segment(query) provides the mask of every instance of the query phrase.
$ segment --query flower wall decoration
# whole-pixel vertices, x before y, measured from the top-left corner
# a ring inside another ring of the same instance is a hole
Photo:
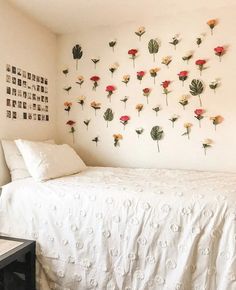
[[[67,78],[67,76],[69,72],[69,70],[70,69],[66,68],[62,70],[62,72]]]
[[[190,135],[192,124],[190,123],[184,123],[184,127],[186,131],[181,135],[183,136],[187,136],[188,138],[189,139],[190,139]]]
[[[172,61],[172,57],[170,56],[165,56],[164,58],[163,56],[161,63],[165,65],[166,65],[167,68],[169,68],[169,65]]]
[[[108,127],[108,122],[111,122],[114,118],[114,114],[111,108],[108,108],[105,112],[103,116],[104,119],[107,123],[107,129]]]
[[[94,63],[94,67],[96,70],[96,66],[97,64],[100,60],[100,58],[93,58],[90,60]]]
[[[207,148],[208,148],[212,147],[212,143],[213,143],[211,139],[206,139],[202,142],[202,146],[204,150],[204,155],[206,155]]]
[[[97,110],[101,109],[101,103],[99,103],[95,101],[93,101],[93,103],[92,101],[90,105],[95,111],[95,117],[96,115]]]
[[[185,60],[188,65],[190,59],[193,57],[193,53],[191,52],[186,53],[182,58],[184,62]]]
[[[76,83],[79,84],[80,88],[81,88],[81,87],[84,82],[84,77],[82,76],[78,76],[77,79]]]
[[[158,113],[160,110],[161,109],[159,105],[156,106],[152,108],[153,112],[154,110],[156,114],[157,117],[158,115]]]
[[[198,96],[200,105],[202,107],[201,95],[204,89],[204,87],[202,81],[201,81],[197,79],[193,79],[190,85],[189,86],[191,95],[196,96]]]
[[[137,78],[140,82],[141,85],[141,82],[145,74],[145,71],[138,71],[137,74]]]
[[[69,93],[72,88],[71,86],[67,86],[63,88],[68,94],[69,94]]]
[[[183,95],[183,97],[182,95],[179,101],[179,105],[180,103],[185,111],[185,106],[188,105],[189,101],[188,102],[189,97],[187,95]]]
[[[76,59],[76,70],[78,70],[78,60],[80,60],[82,58],[83,54],[82,47],[78,44],[77,44],[73,47],[72,52],[72,54],[75,61]]]
[[[159,142],[163,137],[164,132],[161,128],[160,126],[154,126],[151,130],[150,134],[153,140],[157,142],[158,152],[160,152]]]
[[[122,81],[122,82],[126,84],[126,87],[129,82],[130,80],[130,75],[124,75]]]
[[[142,105],[144,104],[137,104],[136,107],[135,107],[138,113],[138,116],[140,116],[140,112],[142,111],[144,106]]]
[[[84,96],[80,96],[79,98],[78,96],[78,101],[77,101],[81,106],[83,111],[83,109],[86,97]]]
[[[115,90],[116,90],[115,86],[111,85],[108,85],[106,88],[106,92],[108,92],[108,95],[107,96],[110,102],[111,102],[111,97]]]
[[[174,128],[175,121],[176,122],[179,118],[179,116],[175,114],[169,119],[172,123],[172,128]]]
[[[135,132],[137,133],[138,139],[142,133],[143,135],[144,129],[142,127],[138,127],[140,128],[135,129]]]
[[[166,97],[166,104],[168,107],[168,94],[171,92],[168,90],[169,84],[170,86],[170,82],[171,81],[167,80],[163,82],[162,81],[161,85],[163,88],[163,93]]]
[[[155,79],[157,75],[157,73],[159,70],[159,68],[155,67],[157,68],[153,68],[149,70],[151,77],[153,77],[154,81],[154,85],[155,83]]]
[[[130,117],[126,115],[120,117],[120,121],[123,125],[124,131],[125,129],[125,127],[128,123],[130,119]]]
[[[149,88],[144,88],[143,91],[143,95],[146,97],[147,101],[147,105],[148,103],[148,98],[151,92],[151,89]]]
[[[158,41],[155,39],[151,39],[148,44],[148,47],[149,53],[153,55],[153,60],[155,63],[155,55],[158,53],[160,45]]]
[[[94,143],[95,141],[96,147],[99,141],[99,137],[97,136],[93,138],[92,140]]]
[[[118,69],[119,65],[118,63],[116,63],[112,64],[109,68],[110,73],[111,71],[111,77],[113,77],[114,72]]]
[[[203,33],[199,35],[196,39],[196,43],[198,47],[199,48],[202,43],[205,36],[205,33]]]
[[[95,92],[96,90],[96,89],[98,86],[98,82],[100,79],[100,77],[95,75],[96,76],[92,76],[90,79],[93,83],[93,88],[92,88]]]
[[[73,138],[73,144],[74,142],[74,136],[75,130],[74,126],[76,123],[76,122],[72,120],[68,120],[70,121],[67,121],[66,125],[70,126],[70,130],[69,133],[71,133]]]
[[[124,98],[120,100],[120,101],[124,103],[124,109],[126,109],[126,104],[128,100],[128,97],[126,95]]]
[[[70,111],[71,110],[72,104],[72,103],[73,102],[65,102],[64,105],[65,108],[63,109],[68,112],[68,116]]]
[[[114,52],[114,49],[117,43],[117,40],[114,39],[109,42],[109,47],[111,47],[113,52]]]
[[[188,77],[188,71],[182,71],[178,73],[179,79],[181,82],[182,80],[182,86],[184,86],[184,82]]]
[[[86,127],[88,131],[88,127],[89,125],[91,120],[89,119],[84,120],[83,122],[86,126]]]
[[[199,128],[201,128],[201,120],[204,118],[203,114],[205,113],[205,110],[201,109],[197,109],[194,111],[195,115],[194,117],[199,121]]]
[[[122,134],[113,134],[114,144],[115,148],[116,147],[120,146],[120,140],[124,139],[123,138]]]
[[[205,69],[204,65],[206,64],[206,60],[202,59],[198,59],[195,63],[197,66],[199,70],[200,74],[200,77],[202,75],[202,71]]]
[[[176,50],[176,46],[178,45],[180,41],[178,35],[175,35],[172,39],[172,41],[168,42],[173,45],[175,50]]]
[[[225,53],[225,48],[222,46],[218,46],[214,48],[215,56],[216,54],[219,58],[220,63],[221,62],[221,58]]]
[[[215,115],[217,116],[210,117],[210,121],[211,120],[213,125],[214,125],[216,131],[216,129],[217,125],[221,124],[223,121],[224,120],[222,116],[220,115]]]
[[[212,81],[211,81],[209,85],[210,89],[214,90],[214,94],[219,85],[219,81],[216,79]]]
[[[215,19],[211,19],[207,21],[207,25],[210,27],[211,31],[211,35],[213,35],[213,30],[217,24],[217,20]]]
[[[138,50],[136,49],[131,49],[129,50],[128,51],[128,55],[130,55],[133,62],[133,66],[135,69],[135,60],[137,57]]]
[[[146,32],[145,29],[145,28],[146,27],[142,26],[138,28],[136,32],[135,30],[135,34],[139,37],[139,41],[141,41],[141,39],[142,35]]]

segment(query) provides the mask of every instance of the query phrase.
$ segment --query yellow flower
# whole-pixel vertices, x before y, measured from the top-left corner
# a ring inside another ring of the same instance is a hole
[[[140,34],[144,34],[145,32],[145,28],[146,27],[142,26],[138,28],[137,32]]]
[[[180,99],[181,102],[185,102],[188,101],[188,97],[189,99],[188,95],[182,95]]]
[[[113,138],[116,140],[122,140],[123,138],[122,134],[113,134]]]
[[[112,64],[109,68],[111,70],[116,70],[119,66],[119,64],[117,63]]]
[[[124,75],[123,77],[123,81],[126,82],[130,80],[130,75]]]
[[[167,65],[167,66],[171,63],[172,59],[172,57],[170,56],[166,56],[162,58],[162,62],[160,63]]]
[[[138,112],[142,111],[143,107],[143,104],[138,104],[136,105],[136,109]]]
[[[98,103],[94,101],[92,102],[91,103],[91,107],[93,107],[95,109],[99,109],[101,107],[101,103]]]
[[[216,125],[222,123],[223,119],[223,117],[219,115],[211,117],[210,116],[210,120],[212,120],[214,125]]]
[[[152,68],[149,70],[150,74],[154,74],[158,72],[160,70],[157,66],[156,68]]]
[[[190,123],[184,123],[184,127],[187,129],[192,127],[192,124]]]

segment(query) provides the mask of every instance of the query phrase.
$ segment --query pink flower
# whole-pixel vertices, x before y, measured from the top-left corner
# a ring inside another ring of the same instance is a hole
[[[129,55],[132,55],[133,58],[137,53],[139,51],[136,49],[130,49],[128,52]]]
[[[165,89],[169,86],[170,82],[171,81],[167,81],[167,80],[163,82],[162,82],[161,86]]]
[[[188,78],[188,71],[182,71],[177,75],[179,76],[179,80],[181,80],[183,85],[184,85],[184,81]]]
[[[200,59],[196,61],[195,64],[199,66],[203,66],[206,62],[206,60]]]
[[[127,126],[129,119],[130,121],[130,117],[126,115],[120,117],[120,121],[123,125],[124,127],[124,131],[125,129],[126,124]]]
[[[201,116],[205,111],[202,109],[197,109],[193,112],[198,116]]]
[[[151,90],[148,88],[144,88],[143,91],[144,94],[149,94]]]
[[[100,77],[98,76],[93,76],[89,79],[92,81],[96,82],[100,80]]]
[[[106,90],[108,93],[107,97],[108,97],[110,101],[111,103],[111,96],[116,89],[115,86],[111,85],[108,85],[106,88]]]
[[[137,78],[140,82],[141,84],[142,79],[145,74],[145,71],[141,71],[137,72]]]
[[[219,46],[215,48],[214,49],[215,53],[218,57],[219,56],[220,61],[221,61],[221,57],[225,52],[225,48],[223,46]]]

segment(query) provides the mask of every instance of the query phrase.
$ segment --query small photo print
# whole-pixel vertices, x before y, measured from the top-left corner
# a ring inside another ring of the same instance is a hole
[[[33,73],[32,75],[32,81],[35,81],[36,79],[36,77]]]
[[[27,82],[25,81],[23,81],[23,87],[26,88],[27,88]]]
[[[30,99],[31,101],[32,96],[30,92],[28,92],[28,99]]]
[[[11,65],[7,64],[6,66],[6,70],[7,72],[11,72]]]
[[[22,70],[19,68],[17,68],[17,75],[20,76],[22,75]]]
[[[23,98],[26,98],[27,96],[27,92],[25,91],[23,91]]]
[[[37,83],[38,82],[40,82],[40,77],[38,75],[36,78]]]
[[[33,110],[36,110],[37,108],[37,106],[34,102],[33,104]]]
[[[32,94],[32,100],[36,101],[37,97],[36,99],[36,94]]]
[[[12,119],[17,119],[17,112],[13,111],[12,114]]]
[[[40,85],[37,85],[37,90],[39,93],[40,89]]]
[[[10,75],[6,75],[6,82],[11,83],[11,76]]]
[[[37,114],[33,114],[33,120],[37,120]]]
[[[26,78],[27,74],[26,71],[23,71],[22,74],[23,78]]]
[[[7,87],[6,89],[6,93],[9,94],[11,94],[11,87]]]
[[[45,93],[48,93],[48,87],[45,87]]]
[[[32,90],[36,91],[36,85],[34,83],[32,86]]]
[[[45,101],[45,97],[43,96],[41,96],[41,102],[44,102]]]
[[[41,100],[40,96],[37,96],[37,101],[40,102]]]
[[[15,96],[16,96],[16,89],[14,87],[12,90],[12,95]]]
[[[42,116],[42,121],[45,121],[47,119],[45,117],[47,116],[43,115]]]
[[[14,66],[12,66],[12,73],[15,74],[16,74],[16,67]]]
[[[11,105],[11,99],[6,99],[6,105],[10,107]]]
[[[44,88],[45,87],[41,86],[41,92],[44,92]]]
[[[15,85],[16,85],[16,77],[12,77],[12,84]]]
[[[45,83],[44,81],[45,85],[48,85],[48,79],[45,79]]]
[[[22,107],[22,102],[20,101],[18,101],[18,108],[21,109]]]
[[[41,121],[41,116],[42,115],[38,114],[38,121]]]
[[[40,111],[41,111],[41,105],[39,103],[37,106],[37,110]]]
[[[49,121],[49,115],[46,115],[46,121]]]
[[[26,120],[27,118],[27,113],[25,112],[23,112],[23,119]]]
[[[18,90],[18,97],[22,97],[22,91],[20,90]]]
[[[27,76],[28,80],[31,80],[31,73],[28,73]]]
[[[48,112],[48,106],[45,106],[45,111]]]
[[[23,109],[27,109],[27,103],[25,102],[23,102]]]
[[[31,120],[32,120],[32,113],[28,113],[28,119]]]
[[[42,76],[41,78],[41,82],[43,85],[44,81],[44,78]]]
[[[12,113],[11,115],[11,111],[7,110],[6,113],[6,117],[10,119],[11,119]]]
[[[12,107],[15,108],[17,107],[17,102],[18,101],[14,100],[12,102]]]
[[[48,98],[49,97],[45,96],[45,103],[48,103]]]
[[[20,86],[22,85],[22,80],[20,79],[17,80],[17,85]]]

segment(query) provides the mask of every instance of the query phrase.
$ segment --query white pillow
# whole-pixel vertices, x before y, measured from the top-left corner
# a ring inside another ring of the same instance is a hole
[[[31,176],[27,169],[23,158],[14,141],[8,140],[1,140],[6,163],[10,172],[11,178],[12,181],[26,178],[31,177]],[[48,143],[55,144],[54,140],[47,140],[46,143]]]
[[[74,174],[86,169],[86,165],[84,163],[73,149],[68,145],[64,144],[62,145],[48,144],[41,142],[34,142],[23,140],[16,140],[15,142],[24,159],[27,168],[29,172],[36,181],[44,181],[46,180],[64,176]]]

